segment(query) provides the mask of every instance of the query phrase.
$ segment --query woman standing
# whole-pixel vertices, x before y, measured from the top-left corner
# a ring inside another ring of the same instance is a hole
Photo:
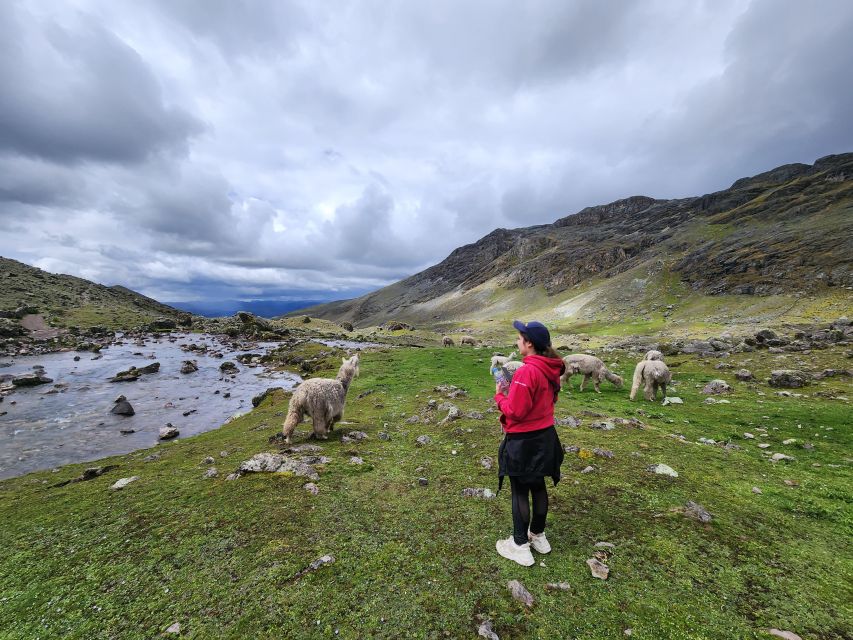
[[[504,476],[509,476],[512,496],[513,536],[497,541],[496,548],[499,554],[524,566],[530,566],[535,563],[530,547],[541,553],[548,553],[552,549],[544,533],[548,506],[548,496],[544,477],[551,477],[555,485],[559,482],[563,451],[554,424],[554,408],[560,388],[560,377],[565,370],[565,364],[552,347],[549,330],[542,323],[513,321],[513,325],[519,332],[517,347],[524,364],[517,370],[508,386],[496,385],[495,403],[502,414],[500,420],[505,436],[499,448],[499,489],[502,485]],[[530,504],[532,496],[532,517]]]

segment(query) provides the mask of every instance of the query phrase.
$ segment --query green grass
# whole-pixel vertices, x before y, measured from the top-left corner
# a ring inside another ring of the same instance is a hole
[[[627,627],[639,638],[765,638],[768,627],[794,630],[804,638],[838,639],[852,637],[850,403],[814,394],[849,394],[849,379],[833,378],[803,390],[807,398],[780,397],[763,383],[744,384],[707,362],[684,356],[670,358],[682,407],[627,401],[627,391],[603,382],[602,393],[564,391],[557,406],[558,415],[577,415],[584,422],[578,429],[560,428],[562,443],[611,449],[615,458],[583,460],[567,453],[563,481],[553,489],[547,530],[554,549],[541,566],[523,569],[495,555],[494,541],[511,533],[509,491],[490,501],[461,498],[463,487],[496,487],[496,473],[481,469],[479,458],[494,455],[501,437],[496,413],[488,413],[492,389],[486,349],[397,349],[363,353],[360,376],[350,390],[345,421],[322,448],[333,459],[321,472],[318,497],[301,490],[304,478],[259,473],[229,482],[223,478],[254,453],[275,449],[267,441],[280,427],[288,397],[278,393],[253,412],[211,432],[159,446],[160,460],[144,463],[148,450],[101,461],[121,466],[103,477],[54,489],[49,485],[77,476],[88,463],[0,482],[0,638],[153,638],[177,621],[188,638],[474,638],[478,615],[489,617],[501,638],[619,638]],[[485,419],[409,424],[405,418],[424,409],[439,382],[467,388],[469,397],[452,400],[464,410],[484,412]],[[591,577],[585,563],[600,539],[617,544],[606,583]],[[698,385],[721,376],[736,387],[729,404],[705,405]],[[646,427],[594,431],[584,411],[642,419]],[[742,433],[766,426],[771,450],[796,456],[796,463],[774,464]],[[732,356],[762,379],[780,363],[764,352]],[[802,357],[810,370],[848,366],[843,353],[825,351]],[[712,523],[702,526],[672,509],[696,500],[715,515]],[[519,578],[537,600],[530,612],[511,599],[505,583]],[[327,552],[337,561],[297,580],[295,574]],[[624,354],[610,354],[615,370],[629,380],[634,362]],[[653,475],[644,468],[660,461],[679,471],[677,480]],[[340,443],[340,432],[363,429],[371,439],[358,445]],[[736,451],[695,443],[700,436],[738,444]],[[107,490],[116,479],[133,475],[141,479],[119,493]],[[219,479],[203,479],[206,455],[215,456]],[[569,592],[545,592],[546,582],[569,581]],[[813,451],[780,443],[790,437],[815,443]],[[416,436],[431,435],[433,444],[416,448]],[[308,436],[309,423],[300,425],[297,442]],[[362,467],[348,464],[354,453],[366,460]],[[579,473],[590,462],[597,472]],[[391,440],[376,437],[384,428]]]

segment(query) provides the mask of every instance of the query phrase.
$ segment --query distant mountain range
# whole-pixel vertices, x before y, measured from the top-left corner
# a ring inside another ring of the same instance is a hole
[[[442,262],[404,280],[355,299],[324,304],[304,311],[313,316],[365,326],[394,319],[433,324],[449,321],[469,322],[526,312],[603,319],[615,315],[649,315],[659,311],[664,295],[695,298],[712,296],[813,297],[840,291],[847,301],[853,281],[853,153],[823,157],[813,164],[789,164],[736,182],[727,189],[702,196],[668,200],[637,196],[585,209],[549,224],[515,229],[497,229],[476,242],[456,249]]]
[[[283,315],[289,312],[316,305],[324,301],[316,300],[277,301],[273,300],[252,300],[248,301],[232,300],[199,301],[179,302],[168,302],[169,305],[191,313],[207,317],[217,317],[230,316],[240,311],[247,311],[264,318],[271,318]]]

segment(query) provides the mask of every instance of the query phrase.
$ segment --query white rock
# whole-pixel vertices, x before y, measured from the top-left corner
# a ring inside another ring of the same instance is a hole
[[[797,442],[797,439],[794,438],[790,438],[785,440],[781,443],[784,445],[789,445],[793,444]]]
[[[679,397],[665,397],[662,404],[665,406],[673,404],[683,404],[683,400]]]
[[[180,634],[181,632],[181,624],[176,622],[167,628],[165,632],[171,634]]]
[[[758,487],[752,487],[752,493],[759,495],[760,495],[763,493],[761,489]]]
[[[595,543],[595,548],[598,548],[615,549],[616,544],[608,542],[604,541],[600,541]]]
[[[754,439],[755,437],[752,433],[746,432],[742,436],[746,439]]]
[[[139,476],[131,476],[133,477],[119,479],[119,480],[109,487],[112,490],[120,490],[139,479]]]
[[[678,477],[678,473],[673,469],[667,465],[659,463],[648,467],[648,471],[661,475],[666,475],[672,477]]]
[[[775,453],[771,456],[771,460],[775,462],[782,461],[794,461],[795,458],[782,453]]]
[[[802,640],[801,636],[793,632],[780,630],[772,628],[767,631],[770,635],[781,638],[785,640]]]
[[[761,443],[756,446],[761,449],[766,449],[770,447],[771,445],[767,443]]]
[[[586,474],[591,473],[595,471],[595,467],[593,466],[586,466],[581,472],[581,473]]]

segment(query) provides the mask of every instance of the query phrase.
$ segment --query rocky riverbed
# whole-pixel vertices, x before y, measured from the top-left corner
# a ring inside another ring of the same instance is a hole
[[[184,437],[216,428],[232,416],[251,410],[253,397],[272,386],[292,389],[301,379],[297,374],[269,370],[260,364],[260,358],[245,355],[267,353],[276,343],[238,342],[207,334],[173,334],[130,339],[120,338],[97,353],[71,351],[3,359],[0,370],[0,480],[32,471],[124,453],[152,446],[158,442],[160,429],[170,422]],[[51,381],[31,386],[13,386],[13,380],[36,373]],[[123,395],[134,409],[132,416],[111,413],[118,397]],[[117,374],[135,369],[145,371],[151,372],[121,377],[128,381],[110,382]],[[186,361],[194,361],[198,369],[189,373],[180,373]],[[222,371],[223,362],[234,364]]]

